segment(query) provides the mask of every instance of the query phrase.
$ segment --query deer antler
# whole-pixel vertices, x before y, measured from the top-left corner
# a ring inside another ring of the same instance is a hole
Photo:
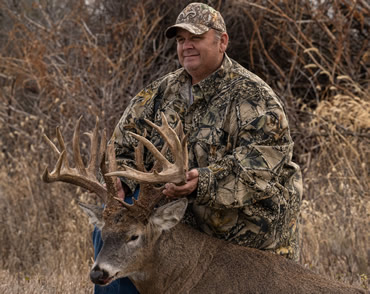
[[[145,139],[146,133],[145,130],[143,137],[130,132],[131,135],[136,138],[139,142],[135,149],[135,159],[137,171],[127,166],[123,166],[124,171],[111,172],[106,174],[106,176],[123,176],[135,180],[140,183],[140,193],[137,201],[135,200],[132,206],[118,199],[124,207],[138,219],[143,221],[147,221],[147,217],[158,202],[163,198],[162,189],[154,186],[154,184],[165,183],[169,182],[178,184],[185,183],[188,164],[187,137],[184,135],[181,121],[178,116],[178,123],[174,130],[169,126],[165,116],[161,112],[162,122],[162,126],[158,126],[147,120],[144,120],[159,132],[165,142],[161,152],[156,149],[154,145]],[[143,159],[144,145],[155,156],[156,160],[151,173],[147,172],[144,166]],[[170,163],[165,157],[168,147],[171,151],[174,159],[174,163]],[[161,170],[159,173],[157,169]]]
[[[64,140],[59,128],[57,128],[57,137],[61,149],[60,151],[48,137],[44,135],[45,140],[50,146],[59,156],[58,160],[53,171],[50,174],[47,167],[45,170],[42,177],[44,181],[48,183],[60,181],[76,185],[87,189],[92,192],[97,194],[101,198],[104,203],[107,199],[108,191],[115,185],[111,183],[107,184],[108,190],[98,181],[96,177],[99,165],[99,158],[102,158],[102,169],[106,170],[104,157],[106,145],[106,132],[104,131],[101,140],[99,152],[98,149],[98,126],[99,120],[97,116],[96,120],[96,124],[93,132],[88,134],[91,140],[90,159],[88,166],[85,168],[81,157],[79,143],[79,132],[82,115],[76,125],[73,136],[73,155],[76,168],[70,168],[66,155],[66,148],[64,142]]]
[[[155,169],[150,173],[143,171],[136,170],[125,165],[121,168],[125,170],[108,173],[107,176],[117,176],[126,177],[141,183],[151,184],[164,183],[184,184],[186,181],[186,176],[188,160],[187,142],[186,138],[183,134],[181,121],[180,119],[177,128],[177,132],[181,134],[181,142],[175,130],[170,127],[164,114],[161,112],[162,126],[158,126],[146,119],[145,120],[147,124],[156,129],[170,149],[174,160],[174,163],[169,162],[165,157],[162,150],[161,152],[148,140],[144,137],[131,132],[128,133],[135,138],[141,143],[153,154],[157,161],[156,166],[160,165],[163,169],[159,172]]]
[[[96,194],[106,203],[105,213],[108,214],[115,209],[112,201],[118,200],[125,207],[138,218],[146,220],[148,215],[156,204],[163,196],[160,189],[155,187],[153,184],[171,182],[177,184],[185,183],[188,158],[187,145],[180,118],[175,129],[170,127],[163,113],[162,114],[162,126],[158,126],[147,120],[145,120],[148,124],[157,130],[165,142],[161,152],[157,150],[153,144],[145,138],[146,132],[143,137],[133,133],[129,133],[139,141],[138,145],[135,149],[135,158],[137,170],[124,166],[125,171],[117,171],[114,148],[112,144],[108,144],[108,148],[106,153],[106,136],[104,130],[101,140],[99,152],[98,149],[98,118],[93,132],[88,134],[91,141],[90,160],[88,166],[85,168],[81,157],[79,145],[79,134],[80,124],[82,117],[77,121],[73,136],[73,155],[76,168],[71,168],[66,157],[66,149],[63,137],[58,127],[57,130],[57,136],[61,150],[56,147],[47,136],[43,135],[47,142],[51,147],[59,156],[58,160],[54,169],[50,174],[47,167],[43,175],[43,180],[48,183],[53,182],[60,181],[73,184],[87,189]],[[123,176],[140,182],[140,193],[138,201],[134,200],[134,205],[130,205],[115,197],[117,196],[115,176]],[[144,165],[143,157],[144,145],[151,152],[157,160],[151,173],[146,172]],[[104,177],[106,187],[96,179],[98,168],[99,157],[101,161],[100,167]],[[169,162],[164,156],[169,147],[174,159],[174,163]],[[105,164],[107,154],[109,164],[109,168]],[[160,172],[156,171],[160,168]]]

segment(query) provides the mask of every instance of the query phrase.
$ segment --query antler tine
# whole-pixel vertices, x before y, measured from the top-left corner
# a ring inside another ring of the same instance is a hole
[[[177,123],[174,129],[175,132],[180,141],[182,146],[182,150],[184,150],[184,165],[186,172],[188,169],[188,161],[187,142],[187,135],[185,138],[185,135],[183,131],[183,128],[182,123],[178,114],[176,112]],[[169,146],[166,140],[161,150],[161,154],[164,155],[167,153]],[[158,162],[158,161],[154,163],[153,170],[157,170],[161,167],[160,162]]]
[[[181,160],[182,160],[182,153],[181,155],[179,151],[180,151],[182,147],[179,139],[174,129],[173,129],[169,126],[166,118],[163,112],[161,112],[162,126],[159,126],[146,119],[145,118],[146,123],[150,125],[151,127],[155,128],[168,145],[173,155],[175,163]],[[168,161],[163,157],[164,158],[163,163],[168,165]],[[160,158],[155,157],[158,159]]]
[[[80,151],[79,140],[80,142],[80,123],[82,119],[82,117],[81,115],[77,122],[74,132],[73,137],[73,154],[75,165],[80,174],[87,176],[85,175],[87,175],[82,159]]]
[[[64,141],[64,140],[59,128],[57,128],[57,135],[59,143],[61,146],[61,153],[58,149],[51,141],[48,137],[44,135],[45,140],[50,146],[59,156],[58,160],[54,169],[51,174],[46,167],[42,177],[44,181],[48,183],[60,181],[76,185],[84,188],[96,194],[105,202],[107,195],[107,189],[97,180],[96,176],[97,168],[95,169],[89,167],[85,168],[82,161],[79,145],[79,128],[82,117],[78,120],[73,137],[73,149],[76,168],[69,168]],[[92,148],[91,152],[96,154],[91,156],[96,157],[97,144],[94,143],[99,133],[94,131],[92,142]],[[105,135],[101,144],[105,146]],[[104,153],[105,149],[101,147]],[[101,155],[102,151],[99,152]],[[93,163],[92,159],[91,163]]]
[[[161,127],[155,124],[150,121],[145,119],[147,123],[158,131],[165,141],[165,145],[161,152],[164,155],[168,146],[171,151],[174,158],[175,165],[177,166],[180,173],[181,168],[183,168],[184,177],[188,169],[188,159],[187,140],[187,136],[184,134],[182,122],[178,114],[176,112],[177,123],[174,129],[170,127],[166,118],[163,112],[161,112],[162,123]],[[172,165],[164,158],[165,167],[167,167],[166,164]],[[184,178],[183,181],[178,183],[171,181],[176,184],[186,183],[185,182]]]
[[[165,157],[150,141],[143,137],[134,133],[130,132],[128,132],[129,134],[135,138],[147,148],[161,164],[162,164],[163,168],[168,168],[170,167],[170,163]]]
[[[54,151],[56,153],[57,153],[59,156],[61,152],[59,150],[51,140],[44,134],[43,133],[43,137],[44,139],[48,144]],[[58,127],[57,129],[57,134],[58,132]]]
[[[61,150],[62,152],[66,150],[66,149],[63,137],[61,133],[61,131],[59,127],[58,126],[56,130],[58,142],[61,148]],[[69,164],[66,156],[65,155],[64,165],[68,168],[69,168]]]
[[[48,180],[52,178],[48,175],[60,175],[61,168],[64,163],[65,168],[69,168],[68,160],[67,160],[65,147],[64,140],[59,127],[57,127],[56,130],[57,137],[59,144],[61,147],[61,151],[57,148],[53,142],[44,134],[43,133],[43,137],[51,148],[52,148],[57,155],[59,155],[57,162],[54,169],[51,174],[49,173],[47,167],[45,170],[42,177],[45,182],[49,182]]]
[[[117,195],[116,184],[116,180],[117,182],[116,176],[106,176],[107,173],[112,170],[114,171],[117,170],[117,165],[115,159],[115,153],[114,146],[112,143],[108,144],[107,153],[108,160],[109,170],[105,170],[108,168],[105,165],[102,169],[102,170],[107,187],[109,197],[110,195],[115,196]]]
[[[102,161],[102,159],[105,155],[107,144],[106,145],[107,140],[106,129],[103,129],[103,131],[101,137],[101,141],[99,151],[99,156],[98,156]]]
[[[91,172],[96,173],[98,168],[98,155],[99,155],[97,151],[98,151],[98,131],[99,119],[97,116],[96,119],[95,127],[92,133],[84,133],[87,134],[90,138],[91,145],[90,152],[90,160],[88,166],[88,170]],[[102,140],[102,146],[105,142],[105,138],[103,142]]]
[[[174,130],[181,142],[182,150],[184,151],[183,156],[183,162],[185,171],[188,171],[188,152],[187,145],[188,133],[186,136],[184,133],[182,122],[178,114],[176,113],[177,120],[178,122]]]
[[[139,140],[139,144],[135,147],[135,158],[136,168],[140,171],[145,172],[146,170],[144,164],[143,153],[144,155],[144,146]],[[144,129],[143,137],[146,137],[147,133],[147,131],[148,130]]]
[[[186,171],[184,161],[187,157],[187,149],[183,149],[185,145],[181,143],[175,132],[168,124],[166,118],[162,112],[162,126],[158,126],[146,120],[147,123],[158,131],[168,145],[172,153],[174,159],[174,163],[169,162],[162,153],[158,151],[154,145],[147,139],[139,135],[130,132],[130,134],[145,146],[161,164],[162,169],[159,173],[155,170],[151,173],[142,172],[131,168],[127,166],[123,166],[124,170],[111,173],[107,175],[123,176],[137,181],[140,183],[164,183],[171,182],[177,184],[185,183],[186,179]]]
[[[61,172],[61,168],[63,164],[63,160],[64,162],[66,157],[66,153],[64,150],[60,155],[57,161],[56,165],[54,169],[50,174],[47,167],[46,167],[42,176],[43,180],[44,181],[50,183],[50,182],[54,182],[56,177],[59,177]]]

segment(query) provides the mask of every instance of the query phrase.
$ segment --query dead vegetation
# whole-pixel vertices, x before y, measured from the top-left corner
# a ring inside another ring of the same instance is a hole
[[[56,125],[62,125],[67,142],[71,141],[72,131],[77,118],[83,113],[83,131],[93,128],[96,114],[101,117],[102,124],[111,132],[131,97],[150,81],[178,67],[174,43],[164,39],[163,30],[174,21],[178,13],[189,1],[142,0],[138,1],[90,1],[89,5],[82,1],[12,1],[0,0],[0,176],[1,243],[0,276],[2,293],[86,293],[92,289],[87,276],[92,254],[90,228],[75,202],[86,196],[82,191],[61,184],[47,185],[42,182],[40,176],[45,166],[54,163],[55,159],[42,140],[42,132],[53,138]],[[287,110],[295,143],[295,159],[302,167],[305,189],[302,207],[302,244],[301,263],[316,271],[346,282],[368,287],[369,263],[368,251],[369,189],[369,153],[370,129],[369,68],[370,62],[369,39],[369,4],[365,0],[323,1],[264,0],[250,1],[242,0],[218,1],[207,2],[220,10],[225,17],[231,41],[227,54],[267,81],[282,98]],[[81,146],[82,151],[86,150],[87,140]]]

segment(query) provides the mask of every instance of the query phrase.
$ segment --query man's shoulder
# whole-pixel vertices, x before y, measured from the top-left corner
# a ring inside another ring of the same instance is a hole
[[[255,90],[268,96],[277,97],[276,93],[272,89],[265,81],[256,74],[250,71],[244,67],[234,60],[230,59],[231,61],[231,65],[229,69],[229,76],[231,76],[231,81],[234,83],[233,88],[237,91],[249,89],[247,90]]]
[[[230,58],[231,64],[229,71],[230,72],[233,79],[238,80],[243,84],[243,82],[254,83],[259,86],[265,86],[269,87],[266,82],[262,80],[259,76],[254,73],[250,71],[240,64],[234,60]]]
[[[227,84],[226,88],[230,89],[234,93],[233,96],[241,103],[245,102],[249,104],[252,100],[254,104],[266,104],[277,106],[280,108],[283,108],[283,104],[280,98],[270,86],[263,80],[257,75],[248,70],[237,62],[231,59],[231,64],[228,70],[228,75],[230,78]]]
[[[156,79],[148,84],[142,89],[136,95],[132,101],[133,104],[138,103],[142,105],[148,105],[154,98],[163,93],[175,83],[183,79],[187,79],[183,73],[184,69],[179,69],[169,73]]]
[[[168,73],[160,77],[151,83],[152,87],[165,87],[170,84],[173,84],[174,82],[181,81],[186,79],[186,75],[184,72],[184,68],[181,68],[174,71]]]

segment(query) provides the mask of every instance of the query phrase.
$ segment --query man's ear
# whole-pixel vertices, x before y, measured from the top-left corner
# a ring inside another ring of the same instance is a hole
[[[150,218],[150,222],[154,224],[160,231],[172,229],[171,228],[178,224],[183,217],[185,213],[188,204],[188,200],[186,198],[182,198],[171,202],[165,205],[158,208],[153,214]]]
[[[98,206],[80,202],[78,203],[81,209],[88,215],[89,219],[89,223],[93,224],[94,225],[100,230],[102,229],[104,225],[103,216],[103,212],[104,208],[102,206]]]
[[[220,52],[225,53],[228,45],[229,39],[229,37],[227,33],[225,32],[223,33],[222,34],[220,40]]]

